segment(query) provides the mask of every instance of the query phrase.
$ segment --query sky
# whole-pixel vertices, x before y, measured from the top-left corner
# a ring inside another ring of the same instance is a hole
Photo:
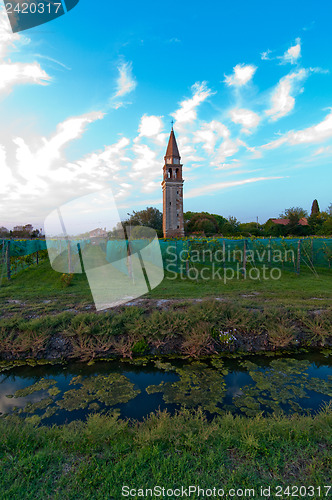
[[[36,227],[42,227],[47,216],[62,205],[91,194],[93,200],[105,189],[111,189],[122,220],[129,213],[152,206],[162,210],[162,168],[172,120],[183,164],[184,190],[184,211],[206,211],[227,217],[231,215],[243,222],[256,221],[263,223],[291,206],[300,206],[309,211],[315,197],[323,211],[331,203],[332,113],[332,32],[330,25],[332,6],[331,1],[287,0],[232,0],[162,2],[119,2],[82,0],[70,12],[46,24],[13,34],[6,13],[0,1],[0,227],[31,223]],[[86,217],[82,212],[74,217]]]

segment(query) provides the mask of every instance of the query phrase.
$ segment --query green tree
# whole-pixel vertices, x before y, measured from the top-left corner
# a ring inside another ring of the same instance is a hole
[[[124,221],[124,225],[134,225],[132,226],[139,225],[149,227],[156,230],[159,236],[161,236],[162,230],[163,219],[163,215],[157,208],[151,207],[147,207],[145,210],[135,211],[130,215],[128,219]]]
[[[218,232],[218,224],[214,216],[206,212],[196,213],[190,212],[185,214],[185,222],[186,220],[185,228],[187,234],[199,233],[203,233],[206,235],[210,235],[214,234]]]
[[[318,206],[318,201],[315,199],[312,204],[311,212],[311,216],[318,215],[320,213],[319,204]]]
[[[235,218],[237,217],[229,216],[226,223],[224,224],[223,229],[223,235],[234,235],[239,234],[240,230],[240,221],[239,221]]]
[[[218,231],[219,233],[223,233],[224,231],[224,225],[228,223],[227,219],[220,215],[214,214],[212,214],[216,221],[217,221],[218,227]]]
[[[280,214],[279,217],[285,219],[289,219],[293,222],[297,220],[298,221],[302,218],[307,218],[308,214],[306,210],[300,207],[292,207],[285,210],[284,213]]]
[[[262,235],[263,229],[261,225],[256,222],[251,222],[247,223],[241,223],[239,226],[239,232],[244,236],[258,236]]]

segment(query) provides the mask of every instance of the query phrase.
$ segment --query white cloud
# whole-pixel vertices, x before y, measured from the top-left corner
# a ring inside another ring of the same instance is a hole
[[[203,148],[208,154],[212,154],[215,152],[215,148],[217,141],[221,138],[226,138],[230,136],[230,133],[226,126],[220,122],[214,120],[208,123],[204,123],[201,128],[193,133],[193,143],[203,143]]]
[[[116,89],[114,94],[109,100],[109,106],[114,109],[118,109],[124,106],[126,103],[119,98],[121,98],[133,92],[137,88],[137,83],[132,73],[132,63],[128,62],[122,62],[118,67],[119,75],[116,84]]]
[[[318,143],[332,138],[332,110],[326,117],[323,121],[315,125],[302,130],[296,131],[291,131],[276,140],[266,144],[261,147],[264,149],[274,149],[285,143],[292,145]]]
[[[313,154],[312,156],[326,155],[326,154],[330,155],[332,151],[332,147],[331,146],[327,146],[325,147],[321,147],[316,150]]]
[[[5,10],[1,7],[0,12],[0,92],[10,92],[15,84],[34,84],[45,85],[52,79],[41,67],[38,62],[28,63],[13,62],[5,59],[8,52],[14,49],[18,43],[29,43],[28,39],[17,34],[12,33]]]
[[[0,7],[0,59],[4,58],[9,50],[14,48],[16,43],[20,40],[21,36],[17,33],[14,34],[11,29],[9,22],[8,17],[5,11],[5,9],[2,4]]]
[[[219,183],[215,183],[200,187],[189,190],[186,194],[186,198],[192,198],[210,193],[217,192],[221,190],[226,189],[232,187],[258,182],[272,180],[281,179],[284,177],[261,177],[257,178],[252,178],[236,181],[223,182]]]
[[[195,121],[197,117],[197,113],[196,108],[209,97],[212,93],[210,89],[207,86],[206,82],[201,82],[203,83],[196,82],[191,88],[193,96],[192,98],[185,100],[180,103],[180,108],[171,115],[175,118],[177,125],[187,124]]]
[[[31,64],[19,63],[0,63],[0,91],[10,91],[14,85],[19,84],[25,84],[32,83],[42,85],[46,85],[52,78],[42,69],[38,63],[35,62]]]
[[[267,51],[261,53],[261,59],[264,60],[271,60],[270,55],[272,52],[272,51],[268,49]]]
[[[158,184],[160,187],[162,166],[162,159],[158,157],[156,151],[144,144],[136,144],[133,145],[132,150],[135,156],[130,173],[128,175],[130,179],[137,180],[141,184],[143,192],[150,192],[154,190],[154,186]],[[154,184],[155,179],[159,177],[159,179],[157,184]]]
[[[70,142],[81,137],[87,125],[103,117],[103,113],[93,112],[78,117],[70,118],[59,124],[55,132],[50,138],[40,137],[35,137],[28,142],[23,137],[16,137],[4,147],[0,147],[0,174],[3,181],[1,187],[2,196],[0,204],[8,213],[12,213],[16,218],[37,215],[43,217],[56,206],[66,201],[74,195],[79,196],[100,188],[104,187],[105,179],[109,174],[110,168],[106,169],[104,165],[98,165],[89,157],[75,163],[68,163],[63,153],[64,147]]]
[[[253,77],[257,69],[257,67],[253,65],[237,64],[233,69],[234,71],[232,75],[225,75],[224,74],[225,78],[224,82],[229,86],[242,86],[248,83]]]
[[[245,144],[240,140],[238,139],[232,140],[228,138],[225,138],[222,143],[218,149],[216,154],[215,157],[211,163],[211,165],[218,166],[226,161],[226,159],[232,156],[239,151],[240,146],[242,146]]]
[[[271,108],[265,111],[266,114],[271,117],[273,121],[277,120],[285,116],[290,113],[293,109],[295,105],[295,98],[290,94],[294,94],[297,90],[296,85],[299,81],[300,82],[306,78],[308,73],[305,69],[300,69],[299,71],[291,73],[287,75],[280,80],[273,93],[271,97]]]
[[[143,115],[139,126],[139,136],[142,137],[154,137],[158,136],[161,132],[163,128],[163,123],[161,119],[161,117],[152,115],[148,116],[147,115]]]
[[[290,47],[284,54],[284,55],[280,57],[282,63],[288,63],[295,64],[301,56],[301,42],[300,38],[296,38],[296,43],[295,45]]]
[[[137,83],[132,74],[132,64],[128,62],[123,62],[118,66],[119,76],[117,82],[117,87],[116,92],[114,98],[121,97],[134,91],[137,85]]]
[[[242,109],[236,108],[232,110],[231,109],[230,114],[231,118],[234,123],[238,124],[243,125],[242,132],[246,133],[250,133],[252,129],[256,128],[260,121],[260,117],[256,113],[252,111],[247,109]]]

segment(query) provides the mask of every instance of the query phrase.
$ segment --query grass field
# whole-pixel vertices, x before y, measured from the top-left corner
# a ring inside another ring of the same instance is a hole
[[[332,295],[332,271],[325,269],[317,271],[317,276],[308,269],[304,269],[299,276],[293,272],[283,271],[280,281],[269,279],[260,281],[241,278],[230,280],[225,284],[223,280],[215,279],[208,280],[178,279],[174,280],[172,274],[166,274],[165,279],[154,289],[143,297],[154,299],[183,299],[211,297],[221,297],[248,307],[260,305],[266,307],[278,305],[290,308],[316,309],[328,307],[331,303]],[[18,273],[8,282],[5,278],[0,287],[1,313],[6,314],[17,313],[27,316],[59,312],[70,309],[83,310],[89,306],[93,307],[93,301],[88,282],[84,274],[75,274],[69,286],[64,287],[61,278],[61,274],[54,271],[50,266],[47,260]]]
[[[237,490],[255,489],[255,498],[263,498],[259,493],[261,487],[271,488],[271,498],[277,498],[278,486],[285,490],[289,485],[294,494],[299,494],[296,488],[303,485],[301,498],[331,498],[331,491],[324,487],[331,484],[331,473],[332,415],[331,408],[326,407],[315,418],[303,416],[263,418],[259,416],[251,419],[227,415],[208,422],[200,411],[191,414],[187,409],[172,417],[167,412],[153,415],[141,423],[119,421],[115,415],[109,417],[96,415],[91,416],[86,423],[77,421],[59,428],[36,427],[13,418],[0,420],[0,490],[2,499],[96,499],[121,499],[123,485],[135,489],[159,486],[172,489],[195,485],[204,488],[222,488],[226,493],[233,488]],[[179,497],[169,493],[162,497],[171,500]],[[142,498],[138,491],[129,498]],[[190,498],[198,499],[204,497],[193,494]],[[279,495],[280,498],[289,498],[288,493]],[[232,498],[243,498],[241,494]]]

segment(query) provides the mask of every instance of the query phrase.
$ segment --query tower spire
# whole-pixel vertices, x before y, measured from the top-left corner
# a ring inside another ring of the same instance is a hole
[[[172,126],[172,128],[169,139],[168,146],[166,152],[165,159],[168,158],[176,158],[180,159],[181,158],[179,152],[175,136],[174,131]]]

